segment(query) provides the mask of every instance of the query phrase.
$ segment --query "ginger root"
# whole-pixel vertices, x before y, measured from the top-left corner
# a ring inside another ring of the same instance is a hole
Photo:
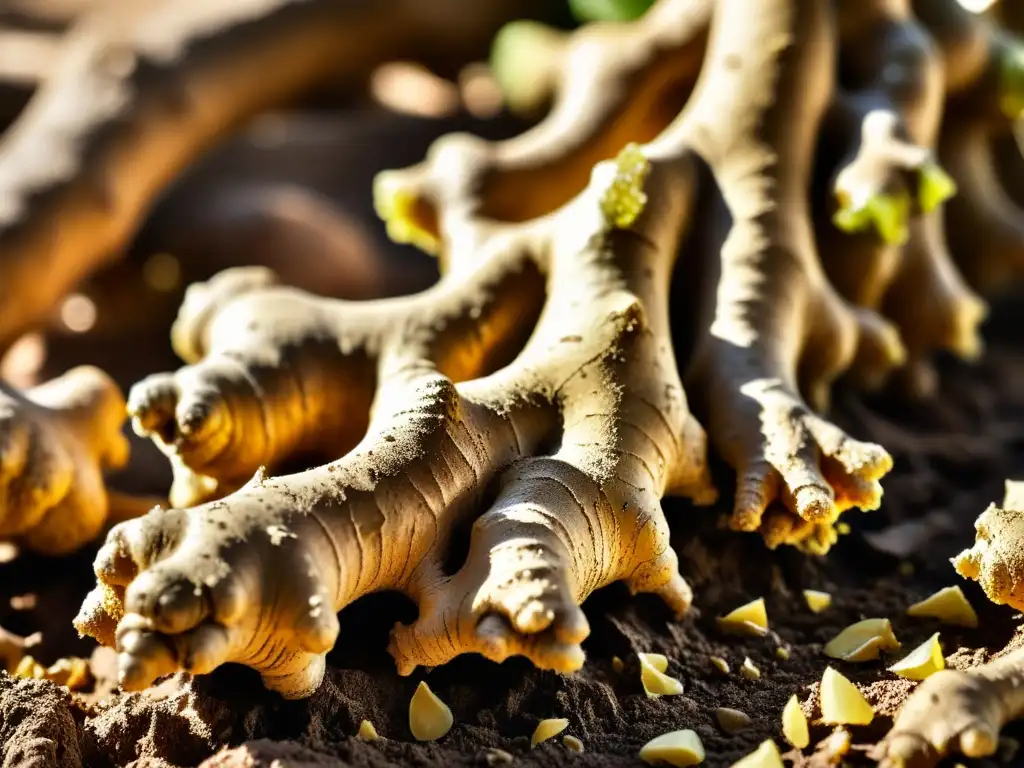
[[[71,552],[98,535],[109,517],[111,500],[103,481],[103,471],[123,467],[128,459],[128,441],[121,432],[126,403],[117,385],[104,372],[92,367],[78,367],[53,380],[21,393],[0,382],[0,539],[12,540],[35,551],[53,555]],[[132,511],[117,513],[119,519],[142,511],[129,500],[117,495],[117,507],[129,506]]]
[[[884,768],[931,768],[949,753],[958,752],[968,757],[982,757],[992,755],[997,750],[999,732],[1003,725],[1024,715],[1024,651],[1016,650],[987,664],[965,671],[943,670],[928,677],[914,692],[901,709],[890,732],[876,749],[874,756]]]
[[[1007,481],[1005,498],[1001,508],[993,504],[979,516],[975,525],[977,536],[974,546],[958,555],[953,561],[956,569],[962,576],[979,581],[988,597],[997,604],[1007,604],[1018,610],[1024,611],[1024,482]]]
[[[856,441],[822,416],[832,383],[844,373],[872,383],[937,346],[972,349],[978,305],[946,261],[936,224],[944,188],[930,158],[942,72],[922,41],[933,22],[872,11],[871,20],[918,37],[908,50],[920,59],[921,99],[873,83],[864,92],[891,100],[887,125],[854,155],[887,159],[881,182],[918,195],[907,227],[919,227],[920,252],[889,275],[925,274],[948,289],[939,302],[940,332],[905,345],[900,335],[932,320],[885,318],[887,290],[836,290],[819,255],[809,189],[820,132],[836,95],[837,57],[856,40],[831,4],[810,0],[741,0],[662,0],[635,23],[587,27],[563,40],[555,104],[545,120],[516,139],[492,143],[461,134],[443,138],[420,166],[381,175],[374,196],[392,236],[436,252],[444,275],[435,287],[411,297],[358,303],[320,299],[282,285],[264,268],[232,269],[190,289],[171,337],[187,366],[140,381],[128,398],[133,424],[164,448],[175,466],[174,505],[113,528],[96,559],[97,584],[75,620],[80,631],[119,649],[121,683],[131,691],[179,668],[203,674],[228,661],[249,665],[285,697],[305,697],[319,684],[339,628],[336,612],[363,594],[388,588],[404,592],[420,606],[416,623],[394,627],[389,648],[402,675],[473,651],[495,661],[522,654],[541,667],[570,672],[580,667],[589,627],[579,606],[596,588],[622,579],[633,592],[655,592],[680,616],[693,600],[671,547],[661,499],[671,493],[709,504],[716,496],[706,465],[706,439],[682,388],[680,365],[708,438],[738,475],[731,527],[761,533],[767,543],[823,552],[831,545],[843,510],[877,508],[891,459],[881,446]],[[678,362],[669,323],[669,286],[673,268],[692,273],[693,357]],[[883,148],[904,139],[924,150],[899,174]],[[450,564],[451,542],[472,526],[466,561]],[[334,459],[295,474],[281,474],[293,461]],[[869,118],[852,122],[861,137]]]

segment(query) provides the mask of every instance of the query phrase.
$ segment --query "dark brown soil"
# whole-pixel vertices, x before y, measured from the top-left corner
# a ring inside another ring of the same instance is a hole
[[[718,514],[670,500],[666,505],[683,573],[694,587],[697,606],[683,622],[672,622],[656,597],[632,597],[615,585],[593,596],[585,606],[592,627],[585,669],[571,677],[538,671],[519,659],[498,666],[472,656],[403,680],[384,651],[391,623],[413,618],[416,610],[398,595],[375,595],[358,602],[341,613],[342,633],[322,688],[308,701],[287,702],[265,691],[250,669],[227,667],[200,679],[172,678],[142,694],[122,695],[113,690],[111,651],[93,653],[96,692],[73,696],[49,682],[13,680],[0,673],[0,766],[19,766],[315,766],[483,766],[490,747],[511,752],[517,765],[639,766],[638,748],[652,737],[677,728],[695,728],[707,749],[707,766],[726,766],[779,732],[779,715],[793,692],[806,699],[829,662],[821,653],[822,644],[847,624],[864,617],[888,616],[905,647],[913,647],[939,628],[931,622],[904,618],[904,607],[937,588],[959,581],[947,559],[973,541],[973,520],[990,502],[1000,499],[1005,477],[1024,477],[1024,351],[1020,331],[1024,302],[1003,301],[989,323],[990,351],[977,367],[943,361],[943,390],[937,400],[912,406],[891,395],[868,402],[840,392],[835,416],[853,435],[882,442],[897,459],[880,512],[848,516],[855,529],[824,559],[806,557],[788,549],[766,552],[758,537],[717,530]],[[0,624],[23,635],[41,629],[45,641],[37,655],[46,663],[64,655],[90,655],[93,645],[76,637],[70,622],[91,583],[92,550],[59,561],[22,557],[0,566]],[[966,667],[1023,640],[1015,613],[989,604],[972,583],[963,586],[983,620],[978,630],[941,629],[951,666]],[[887,673],[882,662],[840,665],[843,673],[864,686],[879,715],[871,727],[854,729],[857,760],[885,731],[913,684]],[[408,701],[421,678],[451,707],[457,724],[438,744],[414,743],[407,727]],[[716,630],[714,617],[757,596],[766,597],[773,633],[762,639],[730,639]],[[635,653],[657,651],[671,658],[669,673],[685,682],[685,695],[648,700],[641,689]],[[556,739],[531,751],[528,739],[539,719],[565,716],[587,751],[575,757]],[[739,708],[754,718],[750,729],[728,737],[715,725],[715,708]],[[800,589],[825,589],[834,595],[833,608],[816,617],[805,608]],[[383,740],[364,744],[353,737],[362,718],[372,720]],[[762,671],[761,680],[747,681],[734,672],[748,655]],[[734,671],[728,677],[714,672],[708,660],[713,654],[727,659]],[[9,599],[27,594],[37,598],[15,611]],[[612,670],[613,655],[626,661],[622,672]],[[779,646],[790,650],[788,661],[775,657]],[[823,738],[829,730],[815,726],[812,737]],[[729,473],[721,471],[722,488],[728,488]]]

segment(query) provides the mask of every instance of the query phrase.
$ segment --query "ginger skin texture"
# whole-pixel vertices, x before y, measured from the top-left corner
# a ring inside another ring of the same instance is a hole
[[[976,542],[972,548],[964,551],[953,560],[956,569],[962,576],[979,581],[988,597],[997,604],[1006,604],[1020,611],[1024,611],[1024,482],[1007,481],[1005,498],[1000,508],[994,504],[981,514],[975,524],[977,536]]]
[[[883,768],[932,768],[946,755],[956,752],[968,757],[984,757],[993,755],[998,748],[999,732],[1005,724],[1024,716],[1024,650],[1018,649],[987,664],[966,671],[944,670],[932,675],[919,686],[903,706],[890,732],[873,754]]]
[[[717,498],[705,461],[711,447],[734,469],[737,487],[729,526],[817,554],[829,549],[844,510],[877,508],[891,459],[883,447],[854,440],[823,415],[838,377],[876,388],[897,372],[918,394],[934,390],[933,351],[978,355],[982,292],[1021,274],[1021,204],[992,167],[1020,97],[1019,43],[987,21],[959,13],[955,0],[662,0],[635,23],[589,25],[548,45],[552,109],[535,128],[502,143],[453,134],[437,142],[421,165],[382,174],[373,193],[391,236],[437,254],[443,277],[423,294],[370,302],[328,301],[285,286],[266,268],[237,268],[190,287],[171,336],[184,368],[152,375],[133,387],[126,406],[136,432],[153,437],[175,467],[170,506],[115,526],[96,558],[97,583],[74,622],[80,631],[118,649],[122,685],[134,691],[179,668],[202,674],[230,661],[254,667],[268,687],[290,698],[309,696],[321,681],[342,608],[368,592],[398,589],[420,607],[416,623],[395,625],[389,646],[401,675],[473,651],[496,661],[521,654],[544,669],[578,670],[589,628],[579,604],[611,581],[660,596],[678,617],[693,601],[669,540],[662,498],[675,494],[705,505]],[[447,46],[442,10],[418,0],[247,0],[237,3],[148,0],[98,5],[73,25],[66,53],[0,147],[0,350],[48,315],[61,294],[118,252],[155,196],[187,163],[232,125],[330,77],[360,78],[379,60]],[[86,402],[59,381],[24,394],[3,390],[0,534],[41,550],[63,552],[96,535],[112,511],[100,472],[123,461],[120,396]],[[670,282],[675,270],[691,278],[679,301],[693,316],[685,359],[670,328]],[[489,37],[503,11],[475,19],[472,37]],[[450,563],[452,542],[471,529],[465,561]],[[283,474],[311,456],[322,463],[305,471]],[[33,158],[60,157],[48,170]]]
[[[128,441],[121,432],[126,404],[117,384],[97,368],[81,367],[21,394],[0,382],[0,540],[8,540],[48,555],[68,554],[97,536],[110,515],[111,499],[103,481],[103,471],[123,467],[128,459]],[[117,496],[115,502],[119,519],[143,512],[135,503]]]
[[[880,372],[900,363],[894,330],[873,312],[847,304],[832,289],[817,259],[806,193],[820,119],[829,103],[836,32],[831,8],[817,0],[764,0],[753,15],[746,0],[701,3],[667,0],[630,26],[584,28],[579,65],[568,67],[560,99],[579,98],[569,81],[582,78],[602,109],[568,111],[561,101],[536,129],[498,145],[461,135],[441,139],[421,166],[380,177],[376,201],[393,234],[436,250],[445,274],[432,290],[404,299],[357,304],[319,299],[280,285],[264,269],[234,269],[191,289],[171,336],[188,367],[137,384],[128,398],[134,424],[171,452],[178,472],[174,502],[181,506],[233,491],[189,509],[157,510],[113,529],[96,560],[97,585],[75,620],[79,630],[119,649],[122,685],[133,691],[180,667],[201,674],[231,660],[255,667],[269,687],[289,697],[307,696],[319,683],[339,628],[336,611],[368,591],[400,589],[420,606],[416,623],[394,627],[390,648],[402,675],[470,651],[498,661],[519,653],[542,667],[568,672],[580,668],[588,625],[579,605],[594,589],[614,581],[661,596],[678,616],[693,599],[679,572],[660,499],[669,493],[712,502],[704,432],[689,411],[669,330],[669,281],[679,253],[722,275],[702,292],[701,338],[689,378],[707,406],[710,436],[740,476],[733,526],[818,551],[828,548],[840,510],[876,506],[890,459],[881,447],[857,442],[811,410],[800,391],[821,391],[842,371],[863,366]],[[297,475],[272,476],[290,455],[311,450],[343,457]],[[453,535],[473,524],[466,561],[447,574],[444,561]],[[699,222],[692,215],[702,192],[717,214]],[[693,91],[667,112],[665,92]],[[691,228],[702,244],[679,250]],[[613,58],[595,72],[595,51]]]

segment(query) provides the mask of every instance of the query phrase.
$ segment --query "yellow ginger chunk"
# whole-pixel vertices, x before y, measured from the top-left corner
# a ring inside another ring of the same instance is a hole
[[[531,738],[531,748],[535,747],[542,742],[552,738],[562,732],[568,727],[569,723],[568,719],[562,718],[550,718],[539,722]]]
[[[837,765],[841,764],[842,759],[849,751],[852,745],[852,737],[850,732],[840,727],[835,730],[816,747],[816,757],[819,756],[824,760],[826,765]]]
[[[668,664],[668,660],[664,655],[652,653],[638,653],[641,669],[641,681],[648,698],[654,698],[665,695],[677,695],[683,693],[683,685],[680,681],[665,674]]]
[[[759,669],[752,661],[749,657],[746,657],[741,666],[739,672],[743,677],[749,680],[755,680],[760,679],[761,673]]]
[[[787,661],[790,657],[790,652],[788,648],[781,646],[776,648],[775,653],[776,658],[782,661]]]
[[[907,610],[907,615],[913,617],[935,618],[945,623],[972,628],[978,627],[978,616],[958,585],[942,589],[921,601],[910,606]]]
[[[873,618],[857,622],[844,629],[824,647],[823,652],[829,657],[850,662],[860,662],[878,659],[881,652],[894,652],[899,650],[901,646],[894,634],[889,619]]]
[[[409,715],[409,724],[410,730],[415,738],[420,741],[431,741],[443,737],[449,731],[453,724],[453,717],[450,710],[430,689],[425,682],[420,682],[410,702]]]
[[[668,765],[683,768],[700,764],[705,758],[705,752],[702,744],[697,734],[691,729],[668,732],[650,741],[641,748],[639,755],[642,760],[651,765]]]
[[[715,710],[716,719],[719,725],[724,732],[730,735],[743,729],[750,726],[752,720],[746,713],[736,709],[722,707]]]
[[[873,720],[874,710],[853,683],[831,667],[828,667],[822,677],[820,688],[820,700],[823,723],[831,724],[867,725]]]
[[[13,673],[13,677],[27,679],[45,679],[46,675],[46,670],[32,655],[25,655],[18,664]]]
[[[829,608],[832,602],[832,597],[830,593],[814,590],[804,590],[803,595],[808,608],[815,614],[821,613]]]
[[[729,665],[723,658],[716,656],[711,656],[709,660],[714,669],[724,675],[728,675],[730,671]]]
[[[759,598],[735,609],[726,615],[718,618],[718,627],[727,633],[756,636],[764,636],[768,631],[769,627],[764,598]]]
[[[564,745],[568,750],[577,754],[580,754],[584,752],[584,746],[581,740],[571,735],[567,735],[563,737],[562,741]]]
[[[375,741],[379,739],[379,736],[373,724],[368,720],[364,719],[360,724],[357,735],[357,738],[363,741]]]
[[[611,661],[611,665],[614,672],[619,673],[623,671],[624,667],[624,663],[621,658],[617,656],[613,656]]]
[[[939,641],[939,633],[935,633],[903,659],[895,664],[889,667],[890,671],[902,677],[913,680],[923,680],[935,673],[945,668],[945,661]]]
[[[777,746],[773,740],[766,740],[753,752],[733,764],[730,768],[785,768],[779,751]]]
[[[784,708],[782,715],[782,731],[787,741],[793,746],[802,750],[810,744],[809,725],[795,693],[788,701]]]

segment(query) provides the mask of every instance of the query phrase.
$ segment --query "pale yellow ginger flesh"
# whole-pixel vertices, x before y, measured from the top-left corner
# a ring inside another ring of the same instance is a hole
[[[860,48],[843,37],[829,4],[810,0],[760,0],[756,15],[743,0],[661,0],[638,23],[583,29],[567,41],[556,102],[547,119],[517,138],[495,143],[462,134],[439,139],[421,165],[381,176],[376,200],[394,236],[430,245],[438,255],[442,279],[423,294],[378,302],[333,302],[281,286],[263,269],[232,270],[190,288],[171,337],[186,366],[146,378],[128,396],[133,423],[170,453],[176,474],[171,508],[115,527],[96,558],[97,584],[75,622],[80,631],[119,649],[121,684],[134,691],[178,669],[204,674],[229,661],[256,668],[267,686],[291,698],[309,695],[319,684],[339,630],[337,612],[364,594],[397,589],[420,609],[415,623],[394,627],[389,647],[401,675],[472,652],[497,662],[521,654],[543,669],[579,670],[589,626],[579,606],[596,589],[616,581],[660,596],[679,617],[693,601],[670,542],[661,499],[672,494],[711,504],[716,495],[707,467],[708,442],[737,475],[730,528],[758,532],[767,544],[824,553],[835,539],[842,512],[877,508],[892,459],[881,446],[855,440],[820,413],[838,376],[878,380],[909,359],[899,332],[936,326],[968,349],[976,315],[952,269],[937,298],[940,307],[919,322],[889,323],[883,304],[836,288],[818,250],[809,190],[818,140],[838,89],[832,58]],[[670,329],[669,290],[673,268],[707,273],[684,301],[694,316],[692,353],[681,376]],[[445,573],[452,541],[471,528],[467,557],[455,573]],[[906,262],[933,279],[937,259],[925,248]],[[313,455],[328,463],[282,476],[291,459]],[[739,624],[764,633],[766,619]],[[705,427],[691,413],[688,391]]]
[[[1007,481],[1004,502],[999,506],[994,504],[981,514],[975,523],[976,541],[972,548],[964,551],[954,559],[954,566],[961,576],[979,581],[989,599],[998,604],[1005,604],[1024,612],[1024,481]]]
[[[847,627],[824,646],[823,653],[831,658],[839,659],[849,662],[863,662],[878,659],[881,653],[890,653],[899,651],[901,645],[895,636],[890,620],[881,618],[872,618],[857,622]]]
[[[939,633],[936,633],[915,649],[903,659],[887,669],[897,675],[912,680],[923,680],[935,673],[945,668],[945,660],[939,640]]]
[[[0,627],[0,670],[11,672],[15,670],[28,651],[39,644],[42,640],[42,633],[35,633],[27,637],[18,636]]]
[[[823,675],[820,685],[820,705],[823,723],[834,725],[867,725],[874,719],[874,710],[855,685],[844,676],[829,666]]]
[[[787,661],[790,657],[791,654],[789,649],[783,646],[780,646],[776,648],[774,653],[777,659],[781,661]]]
[[[45,679],[74,691],[83,689],[90,684],[92,677],[86,660],[78,657],[60,659],[48,667],[44,667],[31,656],[25,655],[11,673],[15,678],[40,679]]]
[[[785,768],[778,747],[773,740],[766,740],[760,744],[756,750],[733,764],[730,768]]]
[[[541,743],[556,736],[567,728],[569,724],[569,719],[559,718],[541,720],[536,727],[531,737],[531,747],[535,747]]]
[[[410,702],[409,709],[409,727],[412,734],[418,741],[432,741],[440,738],[447,734],[454,722],[452,713],[448,706],[433,693],[425,682],[420,682]]]
[[[832,597],[830,593],[814,590],[804,590],[803,595],[808,608],[814,613],[822,613],[830,607],[832,602]]]
[[[624,670],[625,666],[624,662],[621,658],[617,656],[613,656],[611,661],[611,665],[614,672],[620,673]]]
[[[978,627],[978,616],[959,586],[950,586],[942,589],[921,601],[910,606],[905,613],[909,616],[919,618],[935,618],[947,624],[973,628]]]
[[[372,722],[365,719],[361,721],[357,734],[357,738],[364,741],[375,741],[379,739],[378,733]]]
[[[715,670],[724,675],[728,675],[730,672],[730,666],[726,660],[717,656],[712,656],[708,658],[710,663]]]
[[[873,756],[886,768],[931,768],[948,755],[959,753],[967,757],[983,757],[995,754],[999,747],[999,732],[1005,724],[1024,716],[1024,650],[1018,649],[986,664],[964,671],[948,669],[936,672],[923,681],[902,707],[889,733],[878,746]]]
[[[0,382],[0,541],[12,540],[30,549],[51,555],[70,553],[98,535],[110,516],[111,500],[103,481],[103,472],[123,467],[128,459],[129,445],[121,430],[125,414],[125,401],[116,383],[98,368],[80,367],[30,390],[20,393]]]
[[[575,736],[569,735],[565,735],[562,740],[564,746],[571,752],[578,754],[582,754],[585,750],[583,742]]]
[[[642,685],[648,698],[655,698],[666,695],[678,695],[683,693],[684,687],[680,681],[665,674],[668,666],[668,660],[664,655],[651,653],[637,653],[640,664]]]
[[[810,745],[809,725],[795,693],[787,702],[782,713],[782,732],[788,742],[793,746],[801,750]]]
[[[724,616],[718,618],[717,622],[720,629],[731,634],[757,636],[762,636],[768,633],[769,625],[764,598],[759,598],[733,610]]]
[[[758,680],[761,676],[761,671],[753,662],[749,657],[746,657],[739,669],[739,674],[743,677],[749,680]]]
[[[715,714],[716,720],[723,731],[728,734],[732,734],[750,726],[752,721],[749,715],[737,709],[721,707],[715,710]]]
[[[673,766],[680,768],[698,765],[704,761],[705,753],[703,745],[698,735],[692,730],[687,729],[670,732],[657,737],[646,743],[639,752],[639,758],[650,765]]]

